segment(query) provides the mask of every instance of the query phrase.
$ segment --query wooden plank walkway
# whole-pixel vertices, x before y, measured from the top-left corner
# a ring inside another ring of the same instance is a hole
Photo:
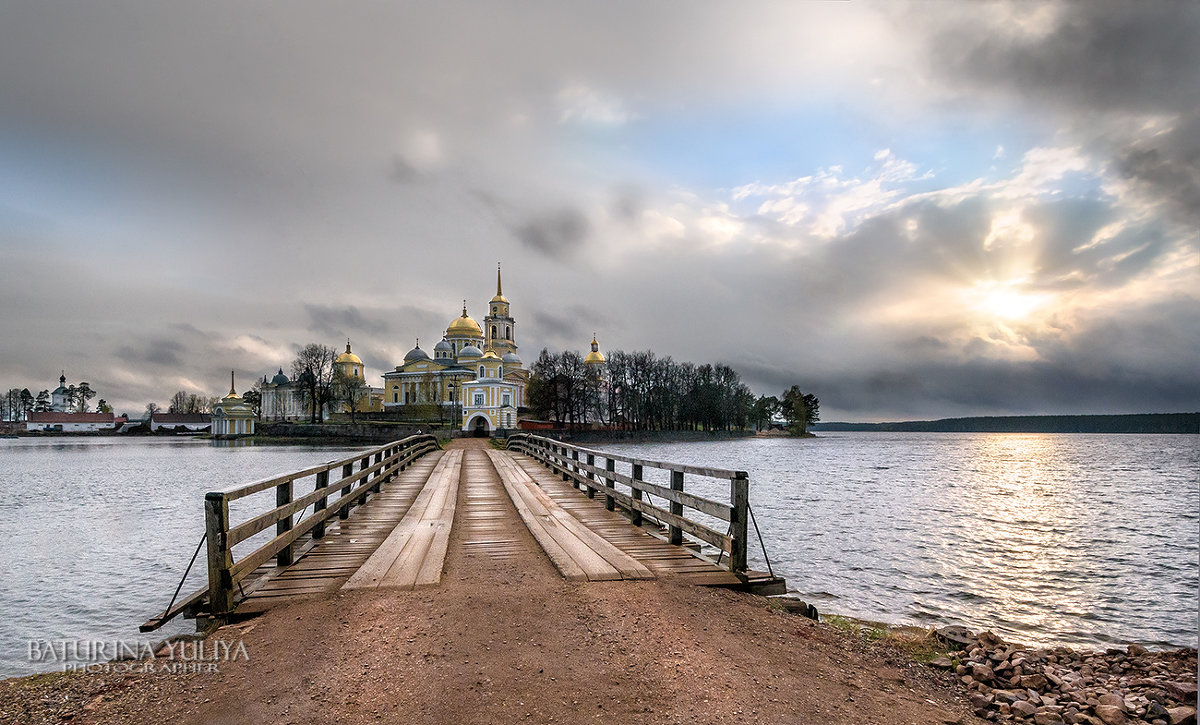
[[[645,528],[633,525],[619,512],[606,511],[602,494],[591,499],[534,459],[523,454],[478,447],[469,442],[453,442],[448,449],[418,459],[343,520],[332,519],[323,538],[315,542],[306,538],[298,542],[296,562],[286,567],[262,566],[237,607],[238,614],[252,614],[302,598],[328,594],[344,589],[433,586],[440,581],[454,525],[462,528],[456,538],[464,556],[510,562],[544,553],[567,580],[594,581],[675,577],[696,585],[746,588],[747,581],[703,558],[692,548],[671,545]],[[532,550],[517,536],[522,525],[529,529],[543,551]],[[764,573],[749,572],[751,582]]]
[[[622,514],[606,510],[602,493],[591,499],[530,456],[509,452],[508,456],[562,509],[620,550],[636,559],[655,575],[679,577],[691,583],[704,586],[740,587],[745,583],[732,573],[698,556],[687,548],[673,545],[632,524]]]
[[[393,531],[367,560],[342,586],[343,590],[382,588],[414,589],[435,586],[440,582],[456,508],[463,457],[463,450],[446,451],[437,464],[420,494]]]
[[[537,553],[520,534],[520,524],[513,516],[510,500],[490,459],[482,448],[469,448],[464,451],[462,505],[458,512],[459,540],[463,556],[497,564],[513,562]]]
[[[266,575],[253,584],[246,599],[237,606],[238,614],[252,614],[301,598],[334,593],[360,568],[403,518],[424,487],[432,472],[445,453],[439,451],[422,456],[393,480],[382,485],[380,493],[373,495],[364,505],[354,508],[346,520],[333,519],[328,525],[325,536],[314,544],[306,538],[296,550],[301,553],[293,564],[282,569],[272,566],[264,567],[254,575]]]
[[[625,579],[650,579],[654,576],[645,566],[601,537],[567,512],[538,486],[527,472],[516,464],[511,453],[488,449],[487,453],[520,517],[560,573],[567,579],[573,581],[607,581]]]

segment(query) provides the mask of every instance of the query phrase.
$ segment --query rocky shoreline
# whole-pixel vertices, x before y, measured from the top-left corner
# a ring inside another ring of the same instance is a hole
[[[1124,649],[1112,648],[1102,652],[1080,651],[1065,647],[1034,648],[1008,643],[988,631],[975,635],[960,627],[948,627],[934,633],[956,650],[930,661],[930,665],[955,672],[967,690],[975,715],[996,722],[1025,722],[1040,725],[1060,724],[1109,725],[1144,723],[1151,725],[1192,725],[1196,724],[1197,649],[1188,649],[1154,652],[1134,643]]]

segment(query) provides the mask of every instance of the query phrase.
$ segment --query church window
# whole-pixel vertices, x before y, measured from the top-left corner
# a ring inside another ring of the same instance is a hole
[[[511,340],[511,329],[508,325],[505,328],[505,337],[507,340]]]
[[[497,374],[498,379],[503,377],[503,367],[499,366]]]
[[[474,397],[474,403],[475,407],[484,407],[484,393],[476,393]]]
[[[494,340],[497,336],[497,328],[494,324],[491,327],[491,336]]]
[[[503,395],[502,404],[505,408],[511,405],[511,396],[507,393]]]
[[[483,365],[480,365],[479,368],[478,372],[478,376],[482,378],[483,377],[485,376],[485,369]]]
[[[397,392],[393,392],[393,402],[398,404],[399,400],[399,396]]]

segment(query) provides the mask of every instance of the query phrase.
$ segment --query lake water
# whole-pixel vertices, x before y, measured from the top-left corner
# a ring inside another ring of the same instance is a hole
[[[180,618],[156,632],[140,636],[136,627],[165,608],[204,532],[204,493],[347,456],[366,447],[344,448],[288,446],[221,446],[199,439],[60,438],[0,440],[0,469],[5,491],[0,506],[0,677],[60,668],[61,664],[30,662],[30,645],[63,640],[157,642],[174,633],[194,632],[194,622]],[[205,554],[202,550],[181,596],[203,586],[206,580]]]
[[[604,446],[651,458],[746,470],[751,474],[751,501],[774,566],[800,595],[825,611],[914,624],[962,623],[1030,643],[1197,645],[1199,436],[827,433],[816,439],[752,439],[704,443]],[[149,636],[137,635],[136,626],[165,607],[203,533],[203,493],[346,456],[362,448],[279,446],[218,447],[204,440],[59,438],[0,440],[0,463],[6,494],[0,502],[0,677],[61,667],[29,660],[29,641],[157,641],[172,633],[192,631],[192,622],[180,620]],[[183,593],[204,585],[203,551]],[[751,565],[763,568],[762,556],[752,547]]]
[[[653,459],[745,470],[750,474],[751,503],[776,572],[784,575],[795,594],[825,610],[880,621],[928,626],[952,623],[991,629],[1011,641],[1103,647],[1136,642],[1151,646],[1196,646],[1200,580],[1200,435],[829,433],[810,439],[752,439],[712,442],[603,446],[610,450]],[[750,546],[752,567],[764,568],[756,539]]]

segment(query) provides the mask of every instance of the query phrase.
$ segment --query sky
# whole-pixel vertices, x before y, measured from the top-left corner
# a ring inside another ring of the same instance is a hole
[[[175,390],[223,395],[232,368],[242,389],[283,367],[305,343],[352,344],[373,377],[393,368],[417,340],[429,351],[462,307],[481,320],[501,262],[523,359],[530,364],[542,348],[585,350],[595,332],[603,349],[650,350],[679,360],[731,364],[758,394],[777,394],[794,384],[820,397],[823,420],[877,421],[973,415],[1200,411],[1200,5],[1180,2],[424,3],[205,2],[9,2],[0,4],[0,387],[54,388],[61,369],[70,382],[85,380],[122,413],[166,402]]]

